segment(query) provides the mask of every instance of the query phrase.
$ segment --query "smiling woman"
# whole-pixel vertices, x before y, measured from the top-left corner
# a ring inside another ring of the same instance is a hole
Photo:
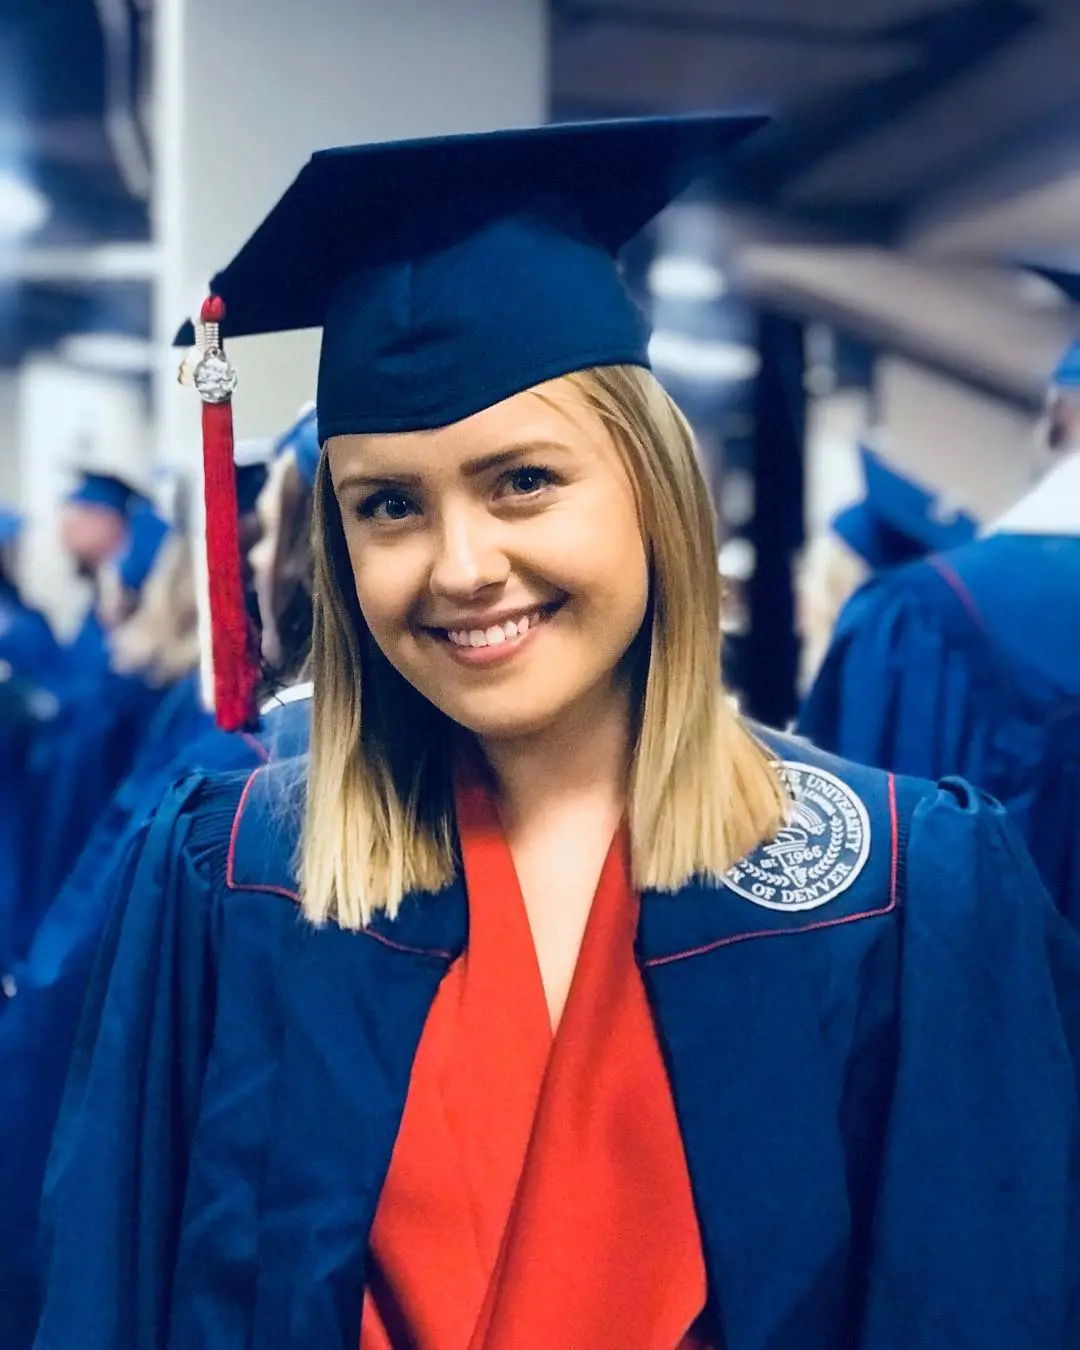
[[[621,283],[614,256],[664,203],[753,124],[709,117],[565,127],[340,150],[315,157],[213,287],[232,334],[322,324],[314,517],[313,723],[310,755],[237,781],[194,777],[177,786],[136,845],[87,1011],[46,1189],[46,1307],[37,1350],[249,1345],[259,1350],[527,1350],[536,1347],[763,1350],[1060,1350],[1080,1337],[1078,938],[1053,910],[1001,810],[962,783],[895,779],[742,722],[719,681],[721,601],[712,514],[686,422],[649,369],[648,328]],[[228,396],[233,374],[212,350],[206,397]]]
[[[359,927],[380,907],[394,913],[409,889],[438,889],[453,877],[451,807],[445,783],[462,729],[472,733],[490,763],[543,735],[556,750],[565,776],[569,757],[599,763],[604,745],[626,747],[611,762],[613,776],[627,785],[635,875],[641,884],[672,891],[695,875],[716,877],[779,825],[781,790],[762,752],[729,710],[716,676],[721,604],[712,513],[686,422],[651,374],[635,366],[613,366],[574,373],[514,395],[453,425],[428,431],[334,438],[317,488],[315,669],[327,673],[317,702],[302,871],[305,908],[311,917]],[[414,792],[426,774],[431,791]]]

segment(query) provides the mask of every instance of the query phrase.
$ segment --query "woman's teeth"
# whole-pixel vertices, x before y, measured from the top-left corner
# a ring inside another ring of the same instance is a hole
[[[478,648],[503,644],[507,641],[524,636],[530,629],[538,625],[542,620],[542,612],[538,610],[520,617],[486,629],[456,630],[447,632],[450,642],[457,646]]]

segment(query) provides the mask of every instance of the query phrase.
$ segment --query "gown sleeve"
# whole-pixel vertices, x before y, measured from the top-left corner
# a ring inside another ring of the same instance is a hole
[[[868,1281],[867,1313],[861,1350],[907,1350],[913,1346],[970,1347],[993,1350],[1073,1350],[1080,1345],[1080,937],[1054,909],[1004,809],[961,782],[946,782],[914,810],[906,859],[906,906],[901,917],[900,1008],[895,1081],[877,1202]]]
[[[223,858],[239,791],[213,790],[199,777],[173,788],[126,858],[123,893],[112,907],[85,1002],[46,1175],[42,1212],[43,1312],[35,1345],[41,1350],[149,1350],[166,1345],[172,1275],[175,1264],[190,1142],[196,1121],[215,1010],[215,936],[221,886],[208,860]]]
[[[798,731],[821,748],[846,758],[894,772],[933,780],[956,774],[994,790],[995,735],[1002,716],[989,687],[989,673],[979,670],[945,618],[927,599],[924,588],[909,585],[910,569],[904,568],[878,577],[852,597],[841,614],[827,655],[799,714]]]

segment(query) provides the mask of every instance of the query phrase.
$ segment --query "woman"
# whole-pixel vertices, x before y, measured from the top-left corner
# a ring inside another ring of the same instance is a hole
[[[647,369],[646,332],[612,268],[612,254],[702,162],[752,127],[706,119],[539,130],[317,156],[215,288],[242,334],[276,293],[280,327],[324,321],[318,404],[322,452],[315,501],[314,717],[311,756],[239,779],[189,780],[164,803],[128,862],[127,906],[110,929],[89,1000],[47,1190],[49,1280],[38,1346],[474,1347],[723,1345],[729,1350],[1063,1347],[1078,1337],[1075,937],[1058,920],[997,808],[964,787],[895,780],[745,727],[717,682],[719,596],[711,512],[686,424]],[[314,259],[333,259],[334,277],[314,276]]]

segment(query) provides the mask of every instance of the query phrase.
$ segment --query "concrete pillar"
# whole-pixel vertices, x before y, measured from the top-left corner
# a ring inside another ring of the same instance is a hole
[[[314,150],[331,145],[533,124],[545,120],[547,111],[547,7],[542,0],[312,0],[268,4],[263,0],[161,0],[157,34],[155,227],[163,258],[154,326],[159,343],[167,344],[181,319],[197,311],[210,275],[228,261]],[[313,396],[318,334],[235,341],[229,351],[242,379],[234,405],[238,437],[270,436],[289,422],[300,404]],[[177,360],[164,353],[157,388],[161,459],[179,468],[197,464],[199,409],[195,394],[176,387]]]

